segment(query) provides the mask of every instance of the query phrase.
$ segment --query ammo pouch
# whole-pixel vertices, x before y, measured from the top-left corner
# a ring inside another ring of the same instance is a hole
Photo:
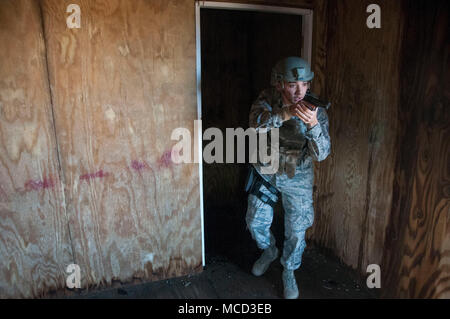
[[[253,166],[254,165],[249,165],[249,171],[247,177],[245,186],[245,190],[247,193],[255,195],[258,198],[265,203],[271,205],[273,208],[278,200],[279,195],[279,191],[262,177]],[[277,197],[276,201],[272,200],[272,198],[261,192],[261,185],[264,185],[271,193]]]
[[[292,178],[294,177],[297,165],[299,164],[304,154],[301,150],[287,150],[282,147],[280,147],[280,156],[279,169],[277,174],[280,175],[284,173],[289,177],[287,178]]]

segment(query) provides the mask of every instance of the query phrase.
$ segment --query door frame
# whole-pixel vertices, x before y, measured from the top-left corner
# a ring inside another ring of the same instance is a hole
[[[195,1],[195,8],[196,30],[196,79],[197,101],[197,112],[198,134],[197,138],[198,148],[199,180],[201,222],[202,242],[202,265],[205,266],[204,214],[203,197],[203,165],[202,142],[202,128],[201,124],[202,116],[201,74],[201,46],[200,17],[202,8],[217,9],[245,11],[261,12],[300,15],[302,17],[302,47],[301,56],[312,66],[312,50],[313,28],[313,9],[308,9],[266,5],[262,5],[241,3],[206,1]]]

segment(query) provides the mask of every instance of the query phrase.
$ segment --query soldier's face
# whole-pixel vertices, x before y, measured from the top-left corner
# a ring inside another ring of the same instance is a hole
[[[299,81],[295,81],[297,82],[284,82],[284,86],[279,85],[278,88],[286,102],[293,104],[297,103],[303,99],[309,87],[309,82]]]

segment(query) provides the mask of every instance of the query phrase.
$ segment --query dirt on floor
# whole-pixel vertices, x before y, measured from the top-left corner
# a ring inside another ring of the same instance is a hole
[[[270,299],[283,298],[283,288],[281,276],[283,268],[279,258],[273,262],[266,273],[260,277],[256,277],[251,274],[252,265],[259,256],[261,252],[256,246],[247,229],[243,215],[244,208],[228,207],[220,209],[207,209],[205,216],[205,239],[206,265],[201,273],[183,277],[139,284],[125,284],[115,283],[114,288],[91,291],[84,290],[72,293],[69,298],[142,298],[221,299]],[[299,299],[366,299],[379,297],[377,289],[369,289],[366,284],[366,280],[349,267],[343,264],[329,252],[319,247],[315,247],[309,242],[302,257],[302,265],[295,273],[299,289]],[[272,230],[281,253],[282,249],[284,228],[282,215],[277,215],[274,219]]]
[[[278,259],[274,261],[266,273],[260,277],[253,276],[250,271],[253,262],[248,263],[245,257],[242,261],[245,265],[239,265],[222,256],[215,256],[208,259],[204,271],[199,274],[159,281],[135,285],[123,285],[119,287],[97,291],[79,293],[69,298],[139,298],[214,299],[274,299],[283,297],[283,288],[281,279],[282,267]],[[304,253],[302,266],[295,273],[299,287],[300,299],[330,299],[334,298],[343,299],[353,298],[364,299],[378,298],[376,290],[367,288],[364,278],[360,278],[353,270],[342,264],[335,258],[326,255],[317,248],[307,248]],[[259,256],[255,255],[255,259]]]

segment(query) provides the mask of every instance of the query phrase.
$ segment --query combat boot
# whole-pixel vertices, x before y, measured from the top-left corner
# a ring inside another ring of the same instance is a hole
[[[278,256],[278,251],[277,247],[274,245],[270,247],[266,249],[265,249],[260,257],[254,264],[252,270],[253,275],[258,276],[260,276],[264,274],[267,270],[269,266]]]
[[[285,299],[297,299],[299,295],[299,293],[298,288],[293,270],[289,270],[285,269],[283,271],[282,277],[284,289],[284,295]]]

